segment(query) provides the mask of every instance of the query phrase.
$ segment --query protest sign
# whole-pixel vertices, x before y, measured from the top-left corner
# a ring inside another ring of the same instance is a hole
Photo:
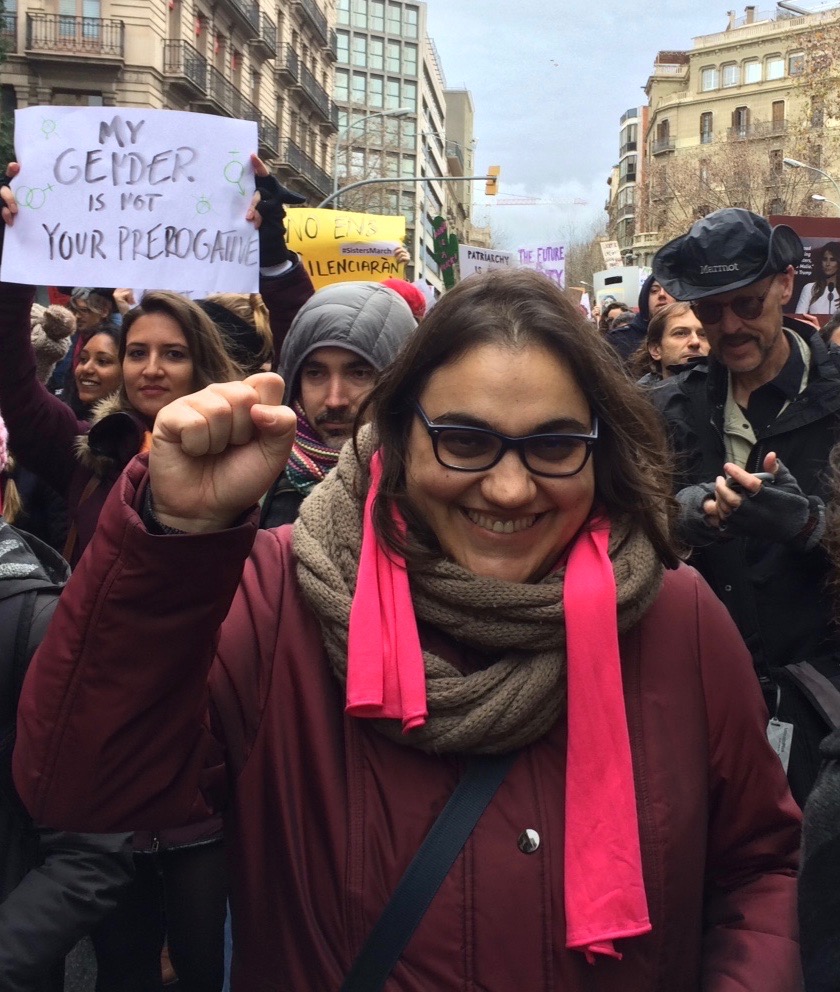
[[[462,279],[472,274],[485,272],[494,269],[515,267],[514,253],[507,251],[502,251],[494,249],[486,249],[468,245],[459,245],[459,271]]]
[[[601,241],[600,246],[604,262],[606,268],[618,267],[623,265],[623,261],[619,245],[617,241]]]
[[[782,310],[787,314],[813,314],[821,325],[840,311],[840,233],[840,218],[821,218],[798,216],[772,216],[768,219],[773,227],[783,223],[793,228],[802,240],[804,247],[804,256],[796,271],[792,296]]]
[[[201,295],[219,291],[254,292],[259,288],[259,246],[255,227],[244,219],[255,188],[249,154],[257,148],[257,124],[202,114],[133,108],[44,106],[26,108],[15,112],[15,145],[22,172],[11,184],[20,208],[14,226],[6,231],[1,273],[5,281],[39,284],[177,289],[187,285]]]
[[[286,209],[287,242],[289,247],[300,254],[316,289],[336,282],[357,281],[379,282],[389,278],[404,278],[404,267],[394,259],[394,249],[401,245],[405,237],[405,217],[357,213],[337,210],[299,207]]]
[[[551,245],[527,246],[519,248],[517,253],[519,266],[534,269],[541,272],[553,281],[561,288],[565,288],[565,246],[553,244]]]
[[[433,257],[439,268],[445,290],[453,288],[456,282],[455,264],[458,258],[458,240],[456,235],[448,231],[447,223],[442,216],[437,216],[432,220],[433,236]]]

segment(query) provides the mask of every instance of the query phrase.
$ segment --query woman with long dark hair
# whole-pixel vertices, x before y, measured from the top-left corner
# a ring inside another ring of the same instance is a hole
[[[806,284],[801,291],[795,312],[803,314],[835,314],[840,308],[840,290],[838,286],[838,273],[840,269],[840,242],[832,241],[813,251],[815,280]]]

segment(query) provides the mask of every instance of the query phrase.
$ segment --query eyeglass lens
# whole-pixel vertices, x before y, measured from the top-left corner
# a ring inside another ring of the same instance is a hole
[[[532,436],[507,445],[517,447],[522,454],[527,467],[534,472],[555,475],[575,474],[581,468],[587,458],[588,446],[584,439],[554,434]],[[477,471],[491,467],[499,458],[505,442],[495,435],[478,430],[444,429],[437,434],[438,456],[448,467]]]

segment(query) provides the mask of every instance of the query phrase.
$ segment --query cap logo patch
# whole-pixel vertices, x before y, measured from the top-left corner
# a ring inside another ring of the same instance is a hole
[[[733,263],[728,265],[703,265],[700,269],[700,274],[707,274],[731,272],[735,272],[739,271],[739,267],[737,263]]]

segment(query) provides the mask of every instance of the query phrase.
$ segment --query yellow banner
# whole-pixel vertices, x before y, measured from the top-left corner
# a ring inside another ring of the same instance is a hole
[[[394,249],[403,244],[406,228],[404,217],[357,213],[337,210],[299,207],[286,209],[287,242],[290,249],[299,253],[308,270],[316,289],[336,282],[357,281],[380,282],[389,278],[404,278],[404,267],[394,259]]]

